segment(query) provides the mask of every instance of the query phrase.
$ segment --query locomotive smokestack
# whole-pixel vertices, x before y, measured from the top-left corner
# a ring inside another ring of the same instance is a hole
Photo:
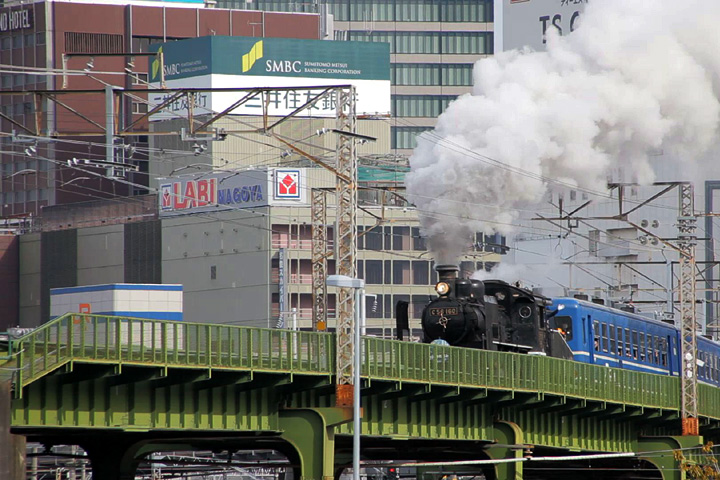
[[[440,282],[446,282],[454,280],[457,278],[459,270],[458,266],[450,264],[444,264],[442,265],[436,265],[435,269],[438,273]]]

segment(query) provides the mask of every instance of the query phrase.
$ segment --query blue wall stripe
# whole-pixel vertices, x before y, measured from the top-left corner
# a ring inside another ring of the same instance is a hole
[[[55,288],[51,289],[51,295],[71,293],[80,293],[102,291],[125,290],[142,290],[165,291],[183,291],[183,285],[170,285],[148,284],[106,284],[104,285],[98,285],[71,287]]]

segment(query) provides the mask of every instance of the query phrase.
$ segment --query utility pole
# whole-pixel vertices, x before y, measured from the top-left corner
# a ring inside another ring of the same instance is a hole
[[[682,435],[699,435],[697,396],[697,339],[696,308],[695,247],[697,242],[695,233],[696,223],[694,208],[694,189],[692,183],[681,183],[679,190],[678,245],[679,250],[680,272],[679,288],[681,317],[681,355],[683,368],[681,372],[682,418]]]
[[[337,181],[336,185],[337,203],[336,266],[338,274],[352,278],[356,277],[356,223],[357,201],[357,157],[355,145],[356,131],[355,88],[350,86],[336,89],[337,148]],[[354,329],[358,328],[353,319],[354,309],[358,307],[355,303],[352,288],[340,288],[337,299],[336,345],[337,349],[336,369],[336,407],[353,407],[353,360],[356,346],[354,340]]]

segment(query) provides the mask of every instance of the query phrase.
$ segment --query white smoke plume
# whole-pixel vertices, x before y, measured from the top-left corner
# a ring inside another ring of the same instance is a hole
[[[604,191],[608,171],[621,165],[639,182],[653,181],[653,151],[692,163],[716,143],[719,118],[720,32],[720,2],[705,0],[597,0],[587,5],[579,28],[566,38],[549,34],[547,52],[509,51],[476,63],[473,92],[454,101],[440,117],[436,129],[421,136],[411,160],[411,170],[406,179],[408,193],[421,214],[421,221],[438,263],[453,263],[470,241],[471,232],[510,232],[518,210],[540,203],[551,179],[568,186]]]
[[[478,270],[471,275],[471,278],[484,281],[484,280],[497,279],[512,283],[519,281],[523,282],[527,286],[533,286],[525,279],[529,269],[532,270],[534,266],[506,263],[499,263],[489,272],[485,270]]]

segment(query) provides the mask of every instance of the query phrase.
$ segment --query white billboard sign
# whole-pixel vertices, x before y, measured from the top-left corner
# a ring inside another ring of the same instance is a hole
[[[589,0],[503,0],[496,1],[495,22],[495,48],[497,52],[523,48],[527,46],[537,51],[545,50],[546,38],[546,32],[552,29],[561,35],[567,35],[578,27],[581,16],[585,6]]]
[[[389,115],[391,98],[391,84],[389,80],[357,80],[316,78],[261,76],[248,76],[215,74],[166,81],[168,89],[181,88],[248,88],[297,87],[297,90],[274,91],[269,93],[268,106],[268,114],[272,116],[286,116],[321,93],[320,89],[301,88],[305,86],[310,87],[353,84],[356,88],[356,110],[358,114],[375,115]],[[202,92],[195,95],[194,115],[198,115],[221,112],[248,94],[247,90],[236,92]],[[332,93],[316,103],[310,108],[300,113],[299,116],[325,117],[334,117],[336,113],[335,93]],[[152,121],[178,118],[187,114],[187,100],[183,98],[167,105],[163,110],[151,116]],[[262,97],[259,94],[229,113],[236,115],[262,115]],[[169,93],[154,93],[150,89],[149,98],[152,107],[161,103],[173,95]]]

